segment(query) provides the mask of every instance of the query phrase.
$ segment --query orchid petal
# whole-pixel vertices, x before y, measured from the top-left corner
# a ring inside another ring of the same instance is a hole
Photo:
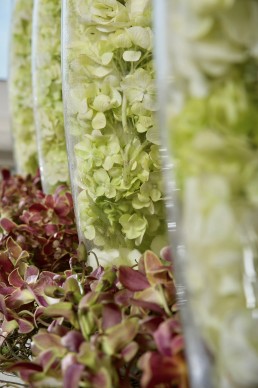
[[[39,274],[39,270],[36,266],[30,265],[32,266],[28,266],[26,269],[24,277],[25,281],[29,284],[34,283],[37,281]]]
[[[133,340],[136,335],[138,331],[138,326],[139,324],[136,318],[131,318],[127,320],[106,330],[106,334],[103,338],[103,349],[107,354],[111,355],[121,350],[126,346]]]
[[[20,318],[18,318],[17,321],[19,328],[18,332],[20,333],[27,334],[25,333],[29,333],[34,330],[34,325],[30,322],[24,319]]]
[[[132,291],[140,291],[145,289],[149,287],[150,285],[145,275],[140,272],[136,270],[134,270],[129,267],[124,266],[120,266],[119,268],[119,272],[118,274],[119,280],[123,285],[125,287]]]
[[[71,388],[71,387],[75,388],[79,388],[79,385],[80,381],[84,368],[84,366],[80,364],[76,364],[76,363],[72,365],[71,365],[65,370],[64,377],[64,388]]]
[[[125,361],[126,362],[128,362],[132,360],[135,356],[138,351],[139,347],[138,343],[134,341],[133,341],[125,347],[121,352],[121,355]]]
[[[109,372],[106,368],[102,367],[93,377],[91,381],[92,385],[95,388],[113,388],[113,385],[111,377]]]
[[[116,304],[112,303],[108,303],[103,305],[102,316],[102,327],[104,331],[110,327],[111,327],[120,323],[122,319],[122,314],[120,309]]]
[[[63,317],[71,323],[77,326],[75,314],[73,310],[73,304],[69,302],[59,302],[45,308],[44,313],[44,315],[54,317]]]
[[[9,282],[13,287],[17,287],[18,288],[22,286],[25,283],[20,274],[18,268],[15,268],[10,274],[8,278]]]
[[[79,331],[71,330],[73,331],[69,331],[61,340],[61,344],[65,346],[70,352],[75,352],[76,354],[79,350],[80,346],[84,341],[84,339],[82,335]]]
[[[16,289],[11,295],[6,298],[6,304],[11,308],[18,308],[23,305],[27,304],[35,300],[33,293],[30,291],[26,289],[20,290],[22,289]]]
[[[17,225],[12,221],[6,218],[2,218],[0,221],[0,224],[3,229],[8,233],[9,233],[14,229],[15,229]]]
[[[22,252],[22,248],[10,237],[9,237],[6,244],[7,246],[8,251],[11,257],[11,258],[18,259],[18,258]]]
[[[56,354],[52,349],[48,349],[48,350],[41,352],[38,359],[40,363],[40,364],[43,368],[43,370],[45,373],[50,369],[52,365],[56,360]]]

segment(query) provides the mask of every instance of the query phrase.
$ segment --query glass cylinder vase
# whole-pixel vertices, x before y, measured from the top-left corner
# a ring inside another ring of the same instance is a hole
[[[141,2],[129,0],[108,2],[104,8],[100,0],[93,1],[65,0],[63,11],[63,91],[65,111],[66,133],[69,151],[70,172],[72,179],[73,193],[80,235],[82,240],[86,241],[88,247],[96,247],[103,250],[120,248],[135,249],[141,252],[149,248],[156,250],[166,243],[166,232],[159,152],[159,138],[154,120],[156,104],[155,76],[153,66],[152,55],[151,0]]]
[[[257,135],[258,119],[257,103],[258,99],[258,1],[227,1],[163,0],[164,12],[157,25],[157,34],[162,31],[161,47],[157,42],[158,73],[161,106],[160,123],[167,129],[163,136],[167,177],[170,181],[169,204],[175,228],[171,235],[187,290],[188,306],[192,313],[193,323],[188,321],[188,325],[196,324],[196,334],[200,335],[206,349],[206,358],[212,361],[212,372],[206,386],[226,388],[258,386],[257,366],[258,362],[258,284],[257,280],[258,260],[258,139]],[[188,358],[195,357],[193,347]],[[183,255],[179,258],[180,248]]]
[[[9,101],[11,120],[11,126],[14,143],[14,154],[18,173],[25,174],[35,174],[38,166],[37,159],[37,152],[35,128],[34,123],[32,97],[31,51],[31,40],[32,20],[33,0],[15,0],[13,6],[11,29],[9,68],[10,66],[8,81],[9,97]]]
[[[61,60],[61,0],[34,0],[33,23],[32,48],[33,93],[34,107],[34,113],[37,136],[38,149],[40,170],[43,189],[46,193],[52,193],[59,184],[68,183],[68,167],[64,128],[62,93]]]

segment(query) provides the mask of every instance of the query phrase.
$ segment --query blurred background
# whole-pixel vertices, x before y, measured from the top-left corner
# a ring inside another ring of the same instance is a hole
[[[8,66],[9,40],[12,0],[0,0],[0,67],[0,168],[5,167],[13,167],[13,157],[11,149],[12,149],[11,143],[12,143],[10,131],[10,127],[8,111],[8,99],[7,88]]]

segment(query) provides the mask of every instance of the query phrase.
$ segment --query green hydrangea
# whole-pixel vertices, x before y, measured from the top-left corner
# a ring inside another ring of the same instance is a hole
[[[9,97],[11,117],[11,124],[14,142],[14,149],[16,164],[18,172],[25,174],[30,173],[35,174],[37,167],[37,153],[36,138],[33,113],[32,92],[31,59],[31,40],[32,18],[33,0],[15,0],[13,7],[11,40],[10,59],[9,88]]]
[[[252,0],[247,2],[244,0],[210,0],[178,0],[176,4],[182,4],[188,8],[186,19],[182,13],[174,12],[170,12],[170,24],[177,24],[177,32],[172,36],[175,43],[173,53],[176,72],[188,82],[191,94],[197,97],[201,97],[207,94],[210,86],[210,80],[225,76],[232,70],[232,65],[245,63],[250,56],[257,58],[258,54],[257,42],[258,38],[257,23],[257,0]]]
[[[39,159],[42,183],[45,192],[53,192],[56,187],[63,183],[68,183],[68,169],[64,127],[62,96],[61,67],[61,0],[36,0],[34,7],[33,40],[33,84],[34,106],[38,143],[39,153]]]
[[[78,220],[83,238],[92,242],[92,245],[105,249],[123,247],[131,249],[137,248],[141,251],[149,247],[154,239],[165,234],[166,227],[164,210],[158,135],[154,119],[156,103],[155,77],[152,59],[151,0],[107,0],[103,1],[97,0],[89,1],[67,0],[65,10],[65,22],[67,26],[67,34],[64,38],[66,43],[64,59],[65,77],[65,102],[67,117],[67,130],[70,135],[70,146],[75,159],[74,168],[75,192]]]
[[[230,9],[235,2],[237,0],[190,0],[189,2],[193,8],[197,13],[205,14],[205,13]]]
[[[217,381],[214,386],[254,386],[258,384],[256,366],[258,361],[257,326],[254,317],[257,307],[257,294],[256,283],[258,263],[257,251],[258,233],[257,219],[258,209],[257,181],[258,177],[258,112],[257,108],[258,94],[257,88],[258,58],[257,44],[258,2],[239,0],[212,0],[192,1],[179,0],[176,5],[185,6],[185,14],[177,7],[169,11],[173,29],[174,45],[169,48],[173,63],[174,88],[167,109],[172,155],[177,180],[187,258],[185,272],[193,307],[198,325],[215,360]]]

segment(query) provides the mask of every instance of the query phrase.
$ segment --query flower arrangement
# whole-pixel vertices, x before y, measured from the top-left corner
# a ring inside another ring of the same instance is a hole
[[[176,89],[171,101],[169,123],[171,141],[182,208],[182,222],[188,258],[185,270],[191,298],[197,321],[217,365],[215,386],[254,386],[258,382],[256,368],[258,361],[258,347],[255,343],[257,336],[257,326],[254,314],[256,305],[257,247],[257,165],[257,130],[258,120],[257,105],[258,37],[256,28],[258,11],[258,3],[254,1],[246,2],[239,0],[233,1],[191,1],[186,5],[187,13],[182,13],[176,6],[171,15],[170,21],[173,28],[173,43],[170,48],[173,59],[173,72],[176,82]],[[187,2],[177,1],[178,6]]]
[[[27,387],[87,387],[92,388],[141,387],[145,388],[162,387],[188,388],[188,378],[184,355],[184,343],[176,305],[176,292],[172,272],[170,252],[168,248],[163,249],[160,257],[147,250],[134,267],[109,265],[106,269],[99,265],[94,270],[86,264],[87,254],[82,246],[78,246],[71,196],[62,186],[52,195],[46,195],[41,191],[39,178],[11,176],[8,171],[4,171],[0,189],[0,220],[2,231],[0,242],[0,350],[1,370],[17,374]],[[42,251],[45,255],[42,260]]]
[[[30,251],[30,256],[34,263],[42,270],[58,271],[69,267],[68,261],[71,255],[75,254],[78,246],[78,240],[74,217],[72,197],[65,186],[60,186],[53,195],[45,195],[41,190],[41,186],[39,176],[23,178],[19,176],[11,176],[8,171],[4,171],[0,189],[0,233],[0,249],[4,247],[8,239],[10,238],[20,245],[23,251]]]
[[[53,192],[55,188],[61,184],[68,182],[68,169],[64,127],[62,95],[61,70],[61,0],[37,0],[34,5],[33,36],[32,40],[33,54],[33,60],[32,64],[33,72],[33,91],[34,103],[35,123],[37,132],[41,178],[44,191],[48,193]]]
[[[10,61],[9,88],[9,94],[11,118],[11,124],[14,141],[14,149],[17,168],[20,173],[25,174],[30,173],[35,174],[37,169],[37,155],[36,138],[33,114],[32,93],[31,60],[31,35],[33,0],[15,0],[13,8]]]
[[[91,1],[67,0],[65,8],[64,65],[64,99],[66,110],[66,123],[70,154],[75,156],[72,165],[76,209],[79,227],[83,237],[93,245],[104,249],[121,247],[136,248],[142,252],[160,237],[164,243],[165,221],[158,135],[154,117],[157,108],[152,54],[151,1],[125,0],[121,1],[111,0],[103,2],[97,0]]]
[[[37,273],[35,267],[28,265],[26,275],[17,277],[22,271],[17,264],[9,276],[15,284],[7,288],[5,302],[6,310],[4,314],[10,326],[22,334],[35,331],[35,324],[37,333],[31,338],[31,361],[23,360],[13,363],[7,370],[18,372],[23,381],[33,387],[51,386],[58,387],[75,387],[84,386],[93,388],[101,387],[140,386],[149,388],[165,384],[169,386],[187,387],[187,373],[183,355],[183,342],[180,324],[175,314],[170,311],[175,299],[170,270],[162,264],[154,254],[146,252],[141,262],[141,270],[134,270],[129,267],[111,268],[105,270],[101,267],[92,272],[86,267],[79,273],[72,269],[59,276],[52,273]],[[33,301],[38,305],[33,314],[26,316],[23,305],[27,305]],[[21,294],[21,287],[26,287],[26,296]],[[15,314],[22,308],[20,320]],[[33,323],[25,325],[25,318]],[[8,330],[3,322],[2,330]],[[23,298],[22,302],[16,301]]]

